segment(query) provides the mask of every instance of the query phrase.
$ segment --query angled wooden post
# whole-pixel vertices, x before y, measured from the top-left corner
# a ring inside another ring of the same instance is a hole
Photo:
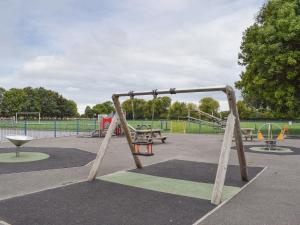
[[[131,136],[130,131],[127,124],[126,118],[125,118],[121,108],[120,102],[119,101],[119,97],[115,95],[113,95],[112,98],[113,101],[115,106],[116,111],[119,117],[120,122],[125,135],[130,149],[134,160],[137,168],[142,168],[142,166],[141,162],[138,157],[138,156],[134,154],[135,152],[135,150],[133,145]]]
[[[241,131],[240,124],[239,116],[237,108],[236,101],[235,93],[232,87],[228,86],[227,85],[226,90],[227,97],[229,104],[230,110],[233,114],[235,117],[235,125],[234,134],[236,145],[238,157],[240,168],[241,177],[243,181],[248,181],[248,177],[246,160],[244,151],[244,147],[242,137]]]
[[[221,203],[222,193],[225,181],[227,169],[232,141],[234,131],[235,121],[235,117],[232,112],[231,112],[228,117],[226,124],[225,134],[224,134],[222,146],[218,164],[218,167],[216,176],[211,199],[211,203],[217,205]]]
[[[110,125],[103,141],[98,152],[95,160],[94,161],[88,177],[88,181],[91,181],[95,179],[96,177],[102,161],[106,152],[109,143],[114,131],[115,131],[117,125],[118,119],[118,118],[117,114],[115,114]]]

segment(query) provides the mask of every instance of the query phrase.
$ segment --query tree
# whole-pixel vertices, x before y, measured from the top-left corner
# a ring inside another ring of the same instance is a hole
[[[126,118],[129,119],[133,119],[133,112],[134,114],[134,119],[145,119],[145,112],[146,104],[147,102],[143,99],[133,98],[135,99],[128,99],[124,101],[121,105],[123,110],[126,114]],[[132,104],[133,102],[133,106],[132,108]]]
[[[72,100],[66,100],[63,108],[62,115],[64,117],[79,117],[79,114],[77,110],[77,104]]]
[[[94,113],[91,107],[90,106],[86,106],[84,116],[88,118],[93,118],[94,117]]]
[[[218,115],[219,108],[220,106],[218,101],[210,97],[205,97],[200,100],[199,109],[204,112],[215,115],[215,116]]]
[[[111,101],[105,101],[107,102],[100,103],[95,105],[92,109],[95,114],[109,114],[115,111],[113,104]]]
[[[25,92],[23,89],[19,89],[13,88],[4,93],[2,103],[2,115],[7,117],[16,115],[14,114],[23,110],[25,101],[26,101],[26,97],[27,97]]]
[[[48,117],[52,118],[57,117],[63,118],[64,117],[71,117],[78,116],[77,110],[77,106],[75,102],[67,99],[55,92],[41,87],[37,88],[26,87],[22,89],[13,88],[7,91],[0,88],[0,94],[2,97],[0,102],[1,106],[1,116],[12,116],[19,112],[40,112],[42,117]],[[1,95],[1,90],[3,94]]]
[[[199,117],[199,112],[198,112],[199,110],[197,105],[193,103],[187,103],[188,113],[189,111],[190,116],[195,118]]]
[[[239,57],[239,64],[245,67],[245,71],[241,72],[241,80],[236,83],[236,87],[241,90],[244,100],[251,106],[273,110],[278,114],[283,113],[288,117],[296,117],[300,111],[300,23],[300,0],[270,0],[264,4],[257,16],[254,24],[245,30],[243,37]]]
[[[241,100],[237,102],[237,106],[239,114],[239,117],[242,119],[254,118],[256,113],[255,114],[255,110],[254,108],[247,105],[245,101],[241,101]]]
[[[0,87],[0,116],[3,116],[3,111],[2,104],[4,97],[4,95],[6,91],[4,88]]]
[[[183,102],[179,102],[178,101],[174,102],[171,106],[170,111],[170,119],[180,119],[180,117],[186,117],[188,115],[188,111],[187,104]]]
[[[22,90],[25,92],[26,96],[26,100],[23,105],[22,107],[22,111],[25,112],[40,112],[41,109],[40,104],[38,93],[38,89],[34,89],[31,87],[27,87]]]
[[[156,99],[147,101],[147,102],[145,105],[145,118],[150,119],[152,119],[152,115],[153,103],[154,105],[154,119],[167,119],[169,115],[169,110],[171,103],[171,98],[167,96],[162,96],[164,97],[157,97]]]

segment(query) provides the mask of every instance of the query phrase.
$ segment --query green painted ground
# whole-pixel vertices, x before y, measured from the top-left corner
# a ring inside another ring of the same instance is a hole
[[[102,180],[116,183],[134,187],[155,191],[172,194],[202,199],[210,200],[212,194],[213,184],[197,182],[168,178],[155,176],[136,173],[124,171],[119,172],[103,176],[96,178]],[[237,193],[241,189],[238,187],[228,186],[224,186],[222,200],[225,200],[230,198]]]
[[[14,152],[10,152],[12,153],[0,153],[0,163],[13,163],[30,162],[42,160],[49,158],[49,155],[44,153],[36,152],[20,152],[20,156],[18,157],[16,157],[16,153]]]

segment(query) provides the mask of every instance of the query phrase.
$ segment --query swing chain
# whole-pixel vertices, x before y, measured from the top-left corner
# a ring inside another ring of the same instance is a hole
[[[130,99],[133,99],[134,97],[134,91],[129,91],[128,94],[130,97]]]
[[[156,99],[158,95],[157,91],[159,90],[157,89],[153,89],[152,92],[153,98]]]

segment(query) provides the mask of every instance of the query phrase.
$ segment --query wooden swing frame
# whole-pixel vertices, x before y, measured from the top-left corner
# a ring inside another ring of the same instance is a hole
[[[236,104],[236,99],[234,89],[230,86],[219,86],[215,87],[208,87],[189,89],[178,89],[172,88],[168,90],[157,90],[142,92],[133,92],[113,94],[112,98],[116,111],[115,115],[104,139],[101,145],[96,158],[94,161],[87,180],[91,181],[95,179],[97,175],[106,151],[110,140],[117,125],[118,121],[120,122],[127,140],[130,149],[137,168],[143,168],[142,164],[138,156],[136,155],[133,143],[126,119],[122,111],[119,99],[121,97],[128,97],[150,95],[178,94],[183,93],[215,92],[219,91],[224,92],[227,96],[230,112],[227,120],[226,127],[220,154],[217,172],[211,198],[211,203],[217,205],[221,203],[222,193],[225,181],[231,146],[233,137],[235,138],[240,170],[241,179],[244,181],[248,181],[247,167],[242,137],[238,112]]]

